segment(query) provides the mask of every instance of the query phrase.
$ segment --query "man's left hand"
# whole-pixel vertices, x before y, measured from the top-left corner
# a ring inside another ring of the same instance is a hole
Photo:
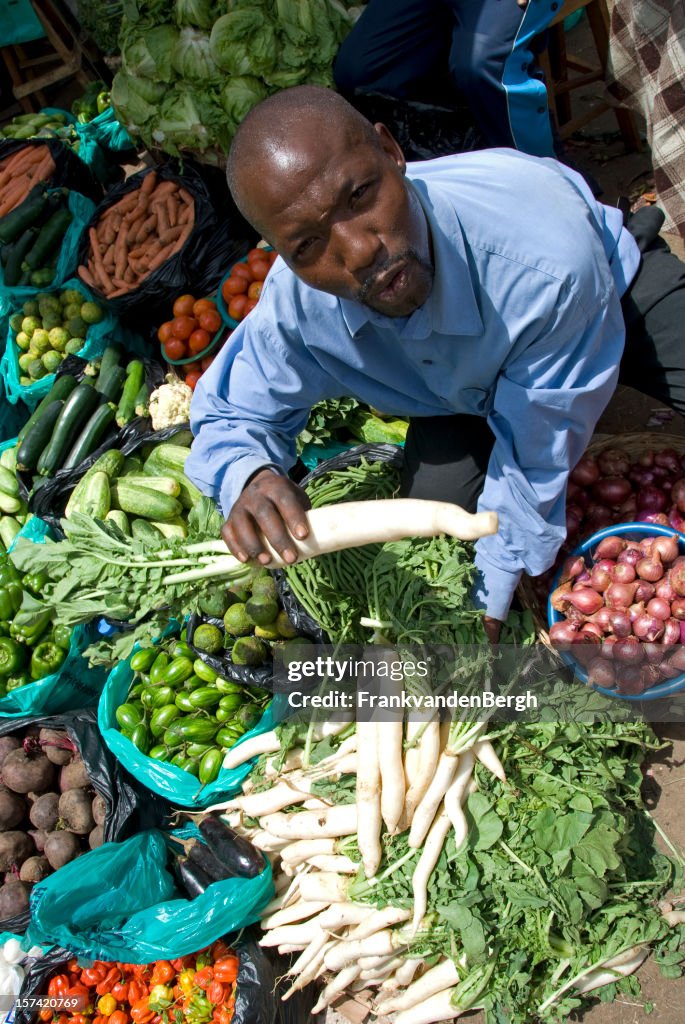
[[[483,621],[486,634],[489,641],[493,645],[498,643],[502,624],[501,621],[488,616],[484,616]]]

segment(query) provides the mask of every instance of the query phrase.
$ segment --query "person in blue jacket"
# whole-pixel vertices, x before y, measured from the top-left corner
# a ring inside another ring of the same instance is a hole
[[[357,93],[379,92],[400,99],[419,100],[449,108],[460,101],[467,103],[486,147],[512,147],[537,156],[555,155],[545,82],[534,64],[533,40],[548,27],[562,4],[557,0],[413,0],[370,0],[336,55],[333,71],[337,89],[351,101]]]
[[[618,210],[597,203],[583,178],[563,164],[507,150],[483,150],[407,165],[396,141],[382,124],[372,125],[334,91],[304,85],[272,95],[250,112],[235,135],[227,170],[230,189],[241,212],[278,252],[256,308],[243,320],[198,384],[190,410],[195,437],[185,470],[198,487],[218,501],[226,517],[223,538],[237,558],[269,562],[262,535],[290,562],[296,558],[292,540],[306,536],[307,497],[286,475],[295,462],[295,441],[316,402],[349,394],[381,411],[410,418],[402,490],[406,496],[440,499],[499,513],[499,532],[476,543],[477,603],[486,610],[489,635],[495,639],[522,571],[535,575],[550,567],[565,536],[565,492],[569,472],[579,460],[620,377],[685,412],[685,354],[681,336],[685,313],[685,266],[662,245],[637,244]]]

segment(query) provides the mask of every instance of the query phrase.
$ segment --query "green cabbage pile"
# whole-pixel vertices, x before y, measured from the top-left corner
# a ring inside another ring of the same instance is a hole
[[[339,45],[350,29],[354,16],[342,0],[124,0],[124,16],[120,38],[122,64],[113,81],[112,102],[119,121],[150,148],[159,148],[173,155],[190,150],[219,160],[227,150],[237,126],[253,106],[277,90],[304,83],[332,86],[331,66]]]

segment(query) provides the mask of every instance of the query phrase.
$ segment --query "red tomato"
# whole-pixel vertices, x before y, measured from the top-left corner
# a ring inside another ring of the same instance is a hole
[[[195,389],[197,383],[201,376],[201,372],[193,372],[186,375],[185,379],[185,383],[193,390]]]
[[[270,262],[266,259],[262,259],[258,260],[254,260],[250,267],[253,277],[256,281],[263,281],[266,277],[270,268]]]
[[[188,351],[190,355],[195,355],[204,351],[208,346],[212,340],[212,336],[206,329],[198,328],[190,336],[188,340]],[[204,316],[205,314],[200,314]]]
[[[193,316],[197,319],[201,312],[211,309],[214,310],[217,308],[214,300],[204,298],[196,301],[193,307]]]
[[[276,250],[270,250],[267,254],[270,264],[272,265],[278,257],[278,254]]]
[[[256,259],[260,260],[264,258],[265,254],[264,248],[256,247],[249,251],[246,258],[248,265],[251,265],[254,260]]]
[[[246,292],[248,288],[249,283],[245,277],[241,276],[229,277],[222,283],[222,296],[226,302],[230,301],[230,297],[234,295]]]
[[[192,332],[198,327],[198,321],[193,317],[183,316],[175,318],[172,322],[172,335],[176,338],[183,340],[187,340]]]
[[[193,315],[193,308],[196,301],[195,297],[189,294],[184,294],[176,299],[172,307],[174,317],[189,316]]]
[[[233,266],[230,275],[232,277],[237,277],[244,276],[250,283],[255,279],[250,268],[246,263],[239,262]]]
[[[244,307],[243,317],[247,316],[255,307],[259,300],[248,298]]]
[[[184,358],[187,353],[186,344],[181,339],[173,338],[164,344],[163,349],[166,358],[170,360],[175,360]]]
[[[169,340],[170,337],[172,337],[172,321],[169,321],[162,324],[159,328],[157,332],[157,336],[159,341],[163,343]]]
[[[263,286],[263,281],[254,281],[249,287],[247,293],[249,299],[259,299]]]
[[[200,362],[196,361],[191,361],[193,362],[186,363],[183,368],[186,376],[190,373],[201,373],[201,366]]]
[[[202,359],[201,364],[202,373],[207,370],[214,360],[215,356],[213,355],[208,355]]]
[[[201,313],[199,319],[199,326],[206,331],[210,332],[212,335],[218,331],[223,323],[220,315],[217,311],[208,310]]]
[[[235,295],[228,304],[228,313],[231,318],[235,320],[241,320],[245,314],[245,307],[248,301],[249,301],[246,295]]]

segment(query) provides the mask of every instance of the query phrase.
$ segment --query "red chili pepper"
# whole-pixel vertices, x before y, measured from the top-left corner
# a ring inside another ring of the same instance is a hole
[[[147,987],[140,981],[131,981],[128,986],[127,1000],[131,1007],[148,995]]]
[[[122,1010],[117,1010],[111,1014],[109,1018],[109,1024],[129,1024],[130,1019],[127,1013]]]
[[[70,985],[70,980],[66,974],[60,974],[51,979],[48,986],[48,997],[61,997],[66,993]]]
[[[184,961],[185,958],[178,958],[170,961],[171,965],[174,969],[174,970],[178,972],[182,970],[185,966]]]
[[[120,979],[120,973],[116,966],[110,969],[102,980],[96,985],[96,993],[100,996],[107,994],[111,991],[112,986]]]
[[[126,982],[119,980],[112,986],[111,993],[112,995],[118,1003],[122,1003],[126,1001],[128,989]]]
[[[236,981],[238,974],[238,958],[235,956],[230,956],[217,961],[214,965],[214,979],[222,983],[232,983]]]
[[[224,1001],[226,996],[226,992],[223,985],[218,980],[213,980],[207,989],[207,997],[212,1004],[217,1005],[221,1005]]]
[[[93,987],[99,983],[102,979],[102,973],[94,967],[87,968],[82,971],[80,977],[80,982],[90,987]]]
[[[80,996],[78,995],[90,996],[90,988],[81,982],[73,982],[65,993],[70,996]]]
[[[157,984],[166,984],[175,976],[176,972],[174,968],[170,962],[165,960],[158,960],[153,967],[151,982],[153,986]]]
[[[207,989],[213,978],[213,968],[210,966],[205,966],[196,972],[194,979],[195,984],[202,989]]]

